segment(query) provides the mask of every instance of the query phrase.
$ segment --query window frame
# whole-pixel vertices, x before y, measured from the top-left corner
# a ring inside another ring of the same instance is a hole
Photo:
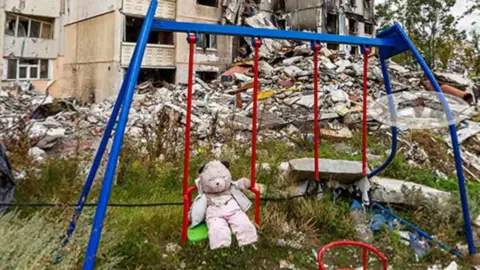
[[[37,19],[35,19],[24,16],[11,13],[7,13],[6,17],[15,17],[14,37],[27,38],[31,38],[48,40],[52,40],[54,39],[53,35],[54,29],[54,23],[52,23],[45,21]],[[39,37],[30,37],[31,33],[31,29],[32,21],[39,22],[40,24]],[[18,36],[19,23],[21,18],[27,21],[26,36]],[[50,27],[50,34],[48,38],[43,38],[44,25],[49,25]],[[7,35],[10,36],[12,35]]]
[[[4,80],[13,81],[26,81],[31,80],[35,81],[44,80],[50,80],[50,59],[38,59],[40,58],[34,59],[24,58],[22,59],[16,58],[14,59],[5,59],[7,64],[6,69]],[[16,74],[15,78],[9,78],[10,71],[10,67],[8,65],[9,61],[15,61],[16,65],[15,70]],[[42,62],[46,63],[47,67],[47,77],[42,78]],[[26,69],[26,74],[25,78],[20,78],[20,71],[21,67]],[[37,64],[21,64],[20,61],[37,61]],[[35,76],[32,76],[31,69],[36,67],[36,72]]]
[[[218,37],[217,35],[209,34],[199,34],[199,41],[204,41],[201,43],[206,43],[206,46],[204,47],[203,48],[203,44],[198,44],[201,42],[197,42],[196,45],[196,49],[202,50],[213,51],[217,51],[218,49]],[[212,39],[211,37],[213,36],[214,38]],[[204,37],[204,39],[201,38]],[[215,42],[212,41],[215,40]]]
[[[369,36],[373,36],[374,34],[374,24],[369,23],[365,23],[364,26],[364,34]],[[365,30],[367,30],[367,24],[371,30],[371,33],[369,33]]]

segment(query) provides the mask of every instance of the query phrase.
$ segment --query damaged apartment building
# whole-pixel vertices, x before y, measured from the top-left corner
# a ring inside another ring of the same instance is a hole
[[[136,43],[150,0],[0,0],[0,27],[4,28],[4,34],[0,39],[0,48],[3,48],[2,82],[3,86],[27,83],[40,92],[48,91],[55,96],[73,96],[85,102],[101,101],[116,94],[119,90],[134,50]],[[151,33],[143,60],[139,80],[153,79],[173,83],[186,83],[188,78],[188,46],[185,33],[178,33],[157,31]],[[221,22],[222,10],[220,0],[158,0],[156,18],[160,19],[217,24]],[[195,69],[198,76],[206,81],[213,79],[232,62],[232,37],[209,35],[200,35],[195,56]]]
[[[149,0],[0,0],[0,25],[4,30],[4,34],[0,36],[0,49],[4,50],[1,56],[2,86],[28,85],[40,92],[48,91],[53,96],[72,96],[84,102],[99,102],[118,93],[134,50],[145,15],[150,4]],[[256,0],[260,11],[278,12],[286,14],[284,22],[287,29],[315,31],[343,35],[374,36],[374,27],[373,0]],[[155,31],[150,34],[139,77],[140,81],[152,79],[156,82],[186,83],[188,76],[188,46],[185,33]],[[235,3],[240,4],[255,0],[180,0],[158,0],[157,19],[220,24],[224,18],[223,9]],[[232,37],[200,34],[195,54],[195,74],[206,82],[215,78],[231,64],[238,48],[238,40]],[[359,48],[341,45],[329,44],[329,48],[346,50],[354,54],[359,52]]]
[[[284,0],[284,9],[287,14],[287,27],[293,30],[305,30],[324,33],[343,35],[373,37],[375,34],[374,0]],[[347,51],[353,54],[358,54],[361,50],[356,46],[328,44],[329,49],[339,49],[343,51]]]
[[[100,101],[113,95],[119,90],[134,50],[146,12],[150,4],[150,0],[65,0],[66,15],[65,30],[66,42],[64,78],[64,91],[74,93],[75,97],[88,101]],[[141,69],[139,81],[146,80],[152,78],[157,82],[186,83],[188,79],[188,46],[185,33],[155,31],[150,34]],[[157,19],[218,24],[222,15],[221,0],[159,0],[156,15]],[[195,69],[198,76],[207,81],[217,77],[218,73],[232,62],[232,37],[208,35],[200,35],[195,55]]]
[[[62,75],[64,51],[62,13],[63,8],[61,0],[0,0],[0,25],[4,30],[2,35],[0,35],[0,48],[2,52],[1,56],[2,86],[16,85],[19,82],[24,82],[43,93],[48,88],[50,93],[60,96],[61,86],[59,82]]]

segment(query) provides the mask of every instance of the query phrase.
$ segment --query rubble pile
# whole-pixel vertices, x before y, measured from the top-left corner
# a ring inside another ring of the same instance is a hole
[[[263,57],[259,64],[260,87],[258,108],[260,137],[283,138],[294,133],[312,131],[314,98],[313,71],[313,57],[309,44],[280,44],[280,51],[273,58]],[[0,135],[3,140],[14,135],[15,128],[26,123],[30,136],[38,139],[36,146],[43,150],[50,150],[61,139],[79,136],[84,138],[101,136],[113,108],[115,98],[113,97],[101,103],[81,106],[73,99],[55,99],[49,96],[42,96],[28,90],[1,90],[0,95]],[[214,81],[207,83],[196,77],[193,87],[193,103],[192,128],[194,136],[201,141],[208,138],[220,143],[232,139],[226,137],[226,128],[238,131],[236,140],[248,142],[250,137],[253,105],[253,61],[241,61],[234,64]],[[323,47],[319,56],[319,100],[322,137],[341,139],[353,137],[349,127],[361,121],[363,84],[363,59],[359,56],[348,56]],[[170,121],[178,122],[174,128],[182,135],[185,122],[187,91],[187,85],[173,85],[163,84],[167,87],[154,88],[152,82],[148,81],[138,85],[130,111],[126,134],[130,137],[144,139],[145,132],[153,132],[159,123],[165,121],[164,115],[167,114]],[[388,67],[394,92],[405,91],[421,91],[421,73],[412,71],[389,60]],[[370,56],[368,74],[369,104],[385,95],[382,72],[379,67],[379,62],[375,56]],[[438,78],[456,87],[460,87],[474,94],[479,84],[455,74],[438,73]],[[263,46],[268,54],[279,50],[275,44],[271,47]],[[471,132],[467,132],[470,138],[478,133],[476,128]],[[250,18],[259,17],[260,13]]]

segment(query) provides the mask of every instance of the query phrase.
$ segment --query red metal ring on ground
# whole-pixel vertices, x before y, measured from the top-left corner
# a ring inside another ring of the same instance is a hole
[[[342,246],[354,246],[362,248],[363,270],[367,270],[368,264],[368,251],[374,253],[382,260],[383,266],[383,270],[388,270],[388,259],[379,251],[375,248],[364,243],[346,240],[341,241],[333,242],[324,246],[318,253],[317,258],[319,265],[319,270],[326,270],[326,269],[323,263],[323,254],[329,249],[333,247]]]

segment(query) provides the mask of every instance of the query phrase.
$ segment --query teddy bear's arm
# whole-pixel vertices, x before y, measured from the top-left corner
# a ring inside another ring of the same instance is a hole
[[[250,179],[244,178],[242,178],[235,182],[233,182],[238,189],[242,191],[248,190],[251,187],[251,183]]]

